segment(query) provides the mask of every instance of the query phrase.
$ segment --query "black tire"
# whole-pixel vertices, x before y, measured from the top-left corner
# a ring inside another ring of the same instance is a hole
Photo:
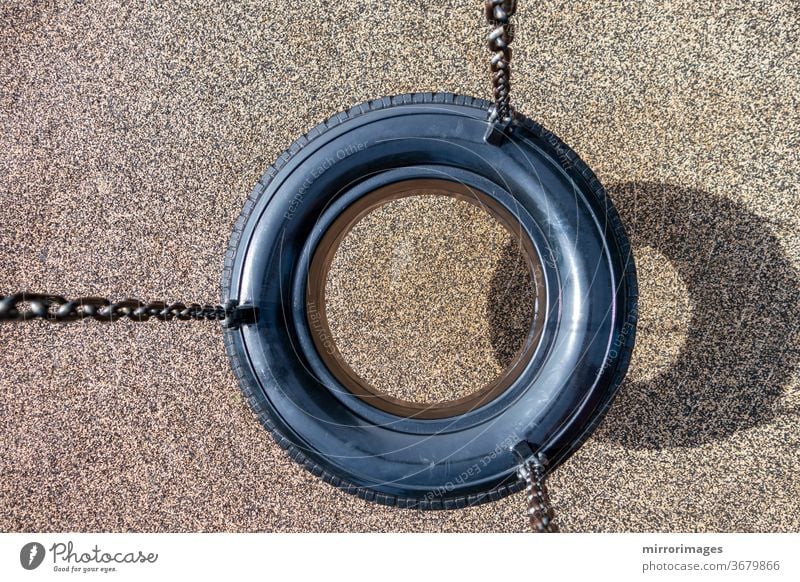
[[[392,96],[361,104],[328,119],[294,142],[265,173],[248,198],[233,230],[222,276],[222,299],[255,304],[259,310],[259,324],[225,331],[225,343],[234,371],[254,412],[290,456],[324,481],[363,498],[385,504],[426,509],[457,508],[497,499],[521,489],[511,446],[524,439],[548,459],[548,471],[564,461],[589,436],[604,415],[626,373],[634,342],[637,307],[636,273],[628,239],[617,214],[600,183],[578,156],[552,133],[522,116],[512,136],[498,148],[482,141],[489,102],[445,93]],[[549,314],[540,345],[530,366],[500,398],[456,418],[421,420],[395,417],[355,399],[327,371],[314,351],[301,301],[291,301],[304,291],[303,273],[315,241],[321,237],[331,202],[351,200],[383,183],[418,177],[441,176],[443,172],[453,179],[488,191],[517,214],[547,266]]]

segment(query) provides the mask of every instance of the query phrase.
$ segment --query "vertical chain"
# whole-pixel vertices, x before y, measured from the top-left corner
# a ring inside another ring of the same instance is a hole
[[[517,472],[520,478],[526,481],[526,493],[528,505],[527,513],[530,521],[531,530],[535,533],[555,533],[559,530],[553,521],[553,512],[545,485],[545,471],[544,466],[536,457],[532,457],[520,465]]]
[[[513,111],[510,104],[510,64],[512,53],[510,46],[513,40],[513,25],[508,21],[516,9],[516,0],[485,0],[485,11],[486,19],[493,28],[489,35],[488,40],[489,47],[493,54],[490,62],[493,86],[493,92],[495,103],[489,121],[507,125],[512,121]]]

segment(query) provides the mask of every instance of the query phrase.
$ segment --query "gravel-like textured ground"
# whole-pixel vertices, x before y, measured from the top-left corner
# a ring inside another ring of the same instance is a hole
[[[558,134],[584,158],[607,186],[629,229],[639,262],[642,322],[629,379],[598,433],[551,479],[552,496],[564,531],[800,531],[800,390],[798,384],[800,228],[798,132],[798,11],[794,2],[523,2],[516,17],[514,104]],[[22,289],[214,302],[228,233],[249,190],[270,161],[302,131],[355,102],[397,92],[441,90],[489,96],[481,1],[333,3],[314,2],[5,2],[0,10],[0,292]],[[206,530],[509,531],[524,529],[521,495],[467,511],[424,513],[378,507],[322,484],[286,458],[247,409],[228,366],[215,324],[86,324],[0,326],[0,530]]]
[[[340,358],[375,391],[406,401],[418,403],[440,403],[468,396],[498,378],[511,364],[516,363],[533,322],[536,299],[530,264],[512,233],[478,204],[420,190],[419,194],[388,202],[358,220],[335,251],[326,280],[325,298],[327,321]],[[496,306],[503,302],[503,314],[497,313]]]

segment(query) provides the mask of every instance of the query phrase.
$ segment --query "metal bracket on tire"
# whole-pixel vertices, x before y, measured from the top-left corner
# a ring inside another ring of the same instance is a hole
[[[239,305],[237,300],[229,300],[225,305],[225,311],[227,315],[222,324],[223,328],[228,329],[239,329],[241,325],[247,325],[256,324],[258,317],[258,311],[256,307],[248,304],[244,305]]]
[[[488,126],[484,135],[484,141],[491,145],[499,146],[513,129],[513,116],[509,116],[505,120],[498,118],[495,106],[491,106],[488,122]]]

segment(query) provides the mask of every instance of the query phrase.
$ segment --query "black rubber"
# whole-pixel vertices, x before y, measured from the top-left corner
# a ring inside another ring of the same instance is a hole
[[[290,456],[320,478],[345,491],[384,504],[427,509],[457,508],[498,499],[522,488],[511,447],[523,439],[548,459],[548,472],[562,462],[588,438],[611,403],[626,372],[634,343],[637,308],[636,273],[629,242],[618,216],[599,181],[574,152],[549,131],[520,115],[513,135],[498,147],[483,142],[489,102],[446,93],[399,95],[363,103],[326,120],[293,143],[266,172],[252,192],[234,226],[222,276],[222,299],[255,304],[259,310],[259,323],[225,331],[225,344],[235,373],[254,412]],[[327,371],[314,348],[305,311],[305,274],[310,256],[329,223],[352,201],[383,185],[403,180],[434,177],[454,180],[487,193],[513,213],[532,240],[543,262],[548,289],[548,316],[541,342],[527,369],[505,393],[493,401],[458,417],[434,420],[395,417],[354,397]]]

